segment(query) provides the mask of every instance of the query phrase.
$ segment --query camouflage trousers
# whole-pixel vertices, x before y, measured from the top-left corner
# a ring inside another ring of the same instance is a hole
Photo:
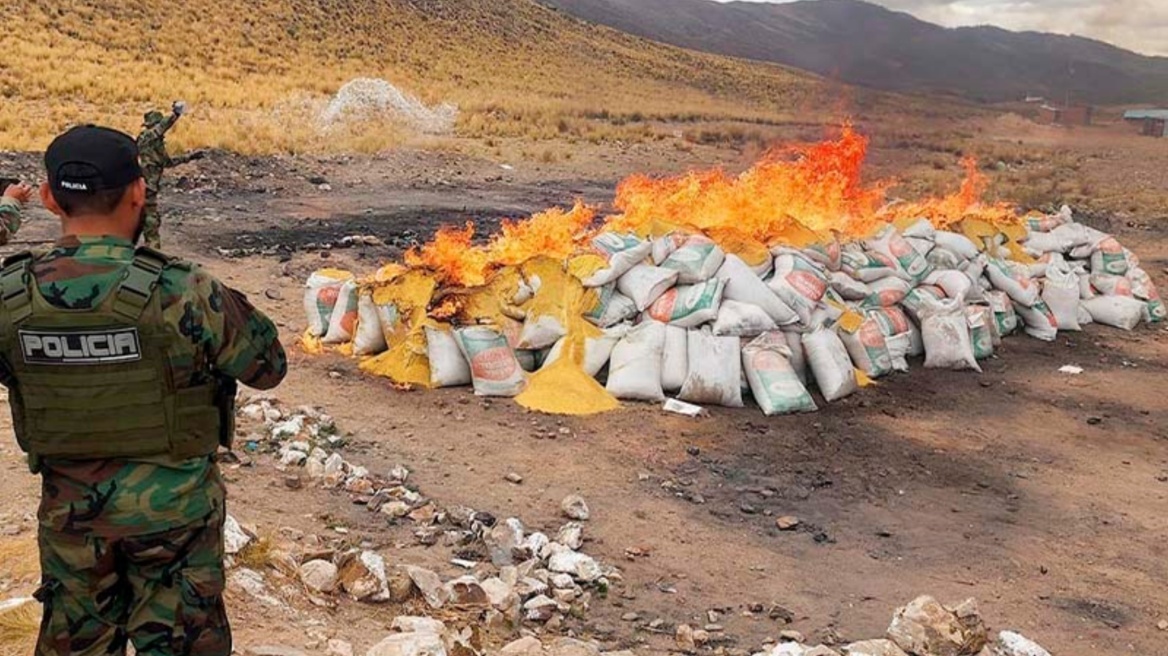
[[[144,209],[144,229],[142,235],[142,244],[155,249],[161,249],[161,237],[160,233],[161,225],[161,214],[159,208],[157,197],[148,195],[146,201]]]
[[[39,537],[43,583],[36,596],[45,606],[36,652],[36,656],[124,656],[129,641],[142,656],[229,656],[232,651],[231,635],[222,595],[225,587],[223,527],[225,515],[221,508],[198,523],[161,533],[110,539],[60,533],[42,528]]]

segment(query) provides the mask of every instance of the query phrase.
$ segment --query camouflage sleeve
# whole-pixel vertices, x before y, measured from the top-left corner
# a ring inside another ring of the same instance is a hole
[[[164,313],[174,320],[180,332],[203,349],[215,371],[257,389],[270,389],[276,387],[288,373],[286,355],[273,322],[250,303],[244,295],[227,287],[198,267],[191,267],[180,285],[169,286],[164,276],[164,293],[172,297],[172,302],[165,302]]]
[[[160,124],[156,128],[160,137],[166,134],[177,122],[180,117],[178,114],[171,113],[173,114],[164,119],[164,121]]]
[[[16,234],[19,230],[22,224],[20,203],[14,199],[5,197],[0,197],[0,245],[7,244]]]

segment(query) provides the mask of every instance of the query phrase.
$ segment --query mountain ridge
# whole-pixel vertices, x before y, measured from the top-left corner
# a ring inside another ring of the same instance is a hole
[[[861,0],[803,0],[789,3],[713,2],[706,0],[541,0],[546,4],[588,21],[604,24],[643,37],[701,51],[787,65],[855,85],[890,91],[955,95],[982,102],[1013,101],[1030,95],[1097,104],[1168,102],[1168,57],[1141,55],[1089,37],[1032,32],[1015,32],[992,26],[947,28]]]

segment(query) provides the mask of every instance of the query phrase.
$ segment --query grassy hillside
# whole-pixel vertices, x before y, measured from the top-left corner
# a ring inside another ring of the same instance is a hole
[[[461,110],[456,133],[465,136],[523,136],[531,138],[636,138],[652,120],[704,119],[761,122],[782,121],[829,101],[834,90],[813,77],[777,66],[697,53],[644,40],[568,17],[529,0],[256,0],[243,5],[227,0],[188,0],[182,3],[126,3],[113,0],[9,0],[10,19],[0,32],[0,149],[37,149],[64,126],[77,121],[99,121],[136,129],[143,110],[184,97],[194,109],[175,139],[179,146],[218,146],[245,152],[324,150],[374,150],[392,144],[399,134],[391,124],[362,124],[323,136],[313,119],[321,104],[348,80],[359,76],[384,78],[429,102],[454,102]],[[874,108],[889,102],[883,96],[862,92],[850,98],[859,106]]]

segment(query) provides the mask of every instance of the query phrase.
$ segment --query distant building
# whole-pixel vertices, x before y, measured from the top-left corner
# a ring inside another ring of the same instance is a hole
[[[1125,112],[1124,117],[1125,121],[1139,126],[1141,135],[1161,138],[1168,137],[1168,109],[1143,109],[1141,110],[1132,110]]]
[[[1092,124],[1094,115],[1094,107],[1083,105],[1061,107],[1048,104],[1043,104],[1038,110],[1038,122],[1044,124],[1070,126],[1087,126]]]

